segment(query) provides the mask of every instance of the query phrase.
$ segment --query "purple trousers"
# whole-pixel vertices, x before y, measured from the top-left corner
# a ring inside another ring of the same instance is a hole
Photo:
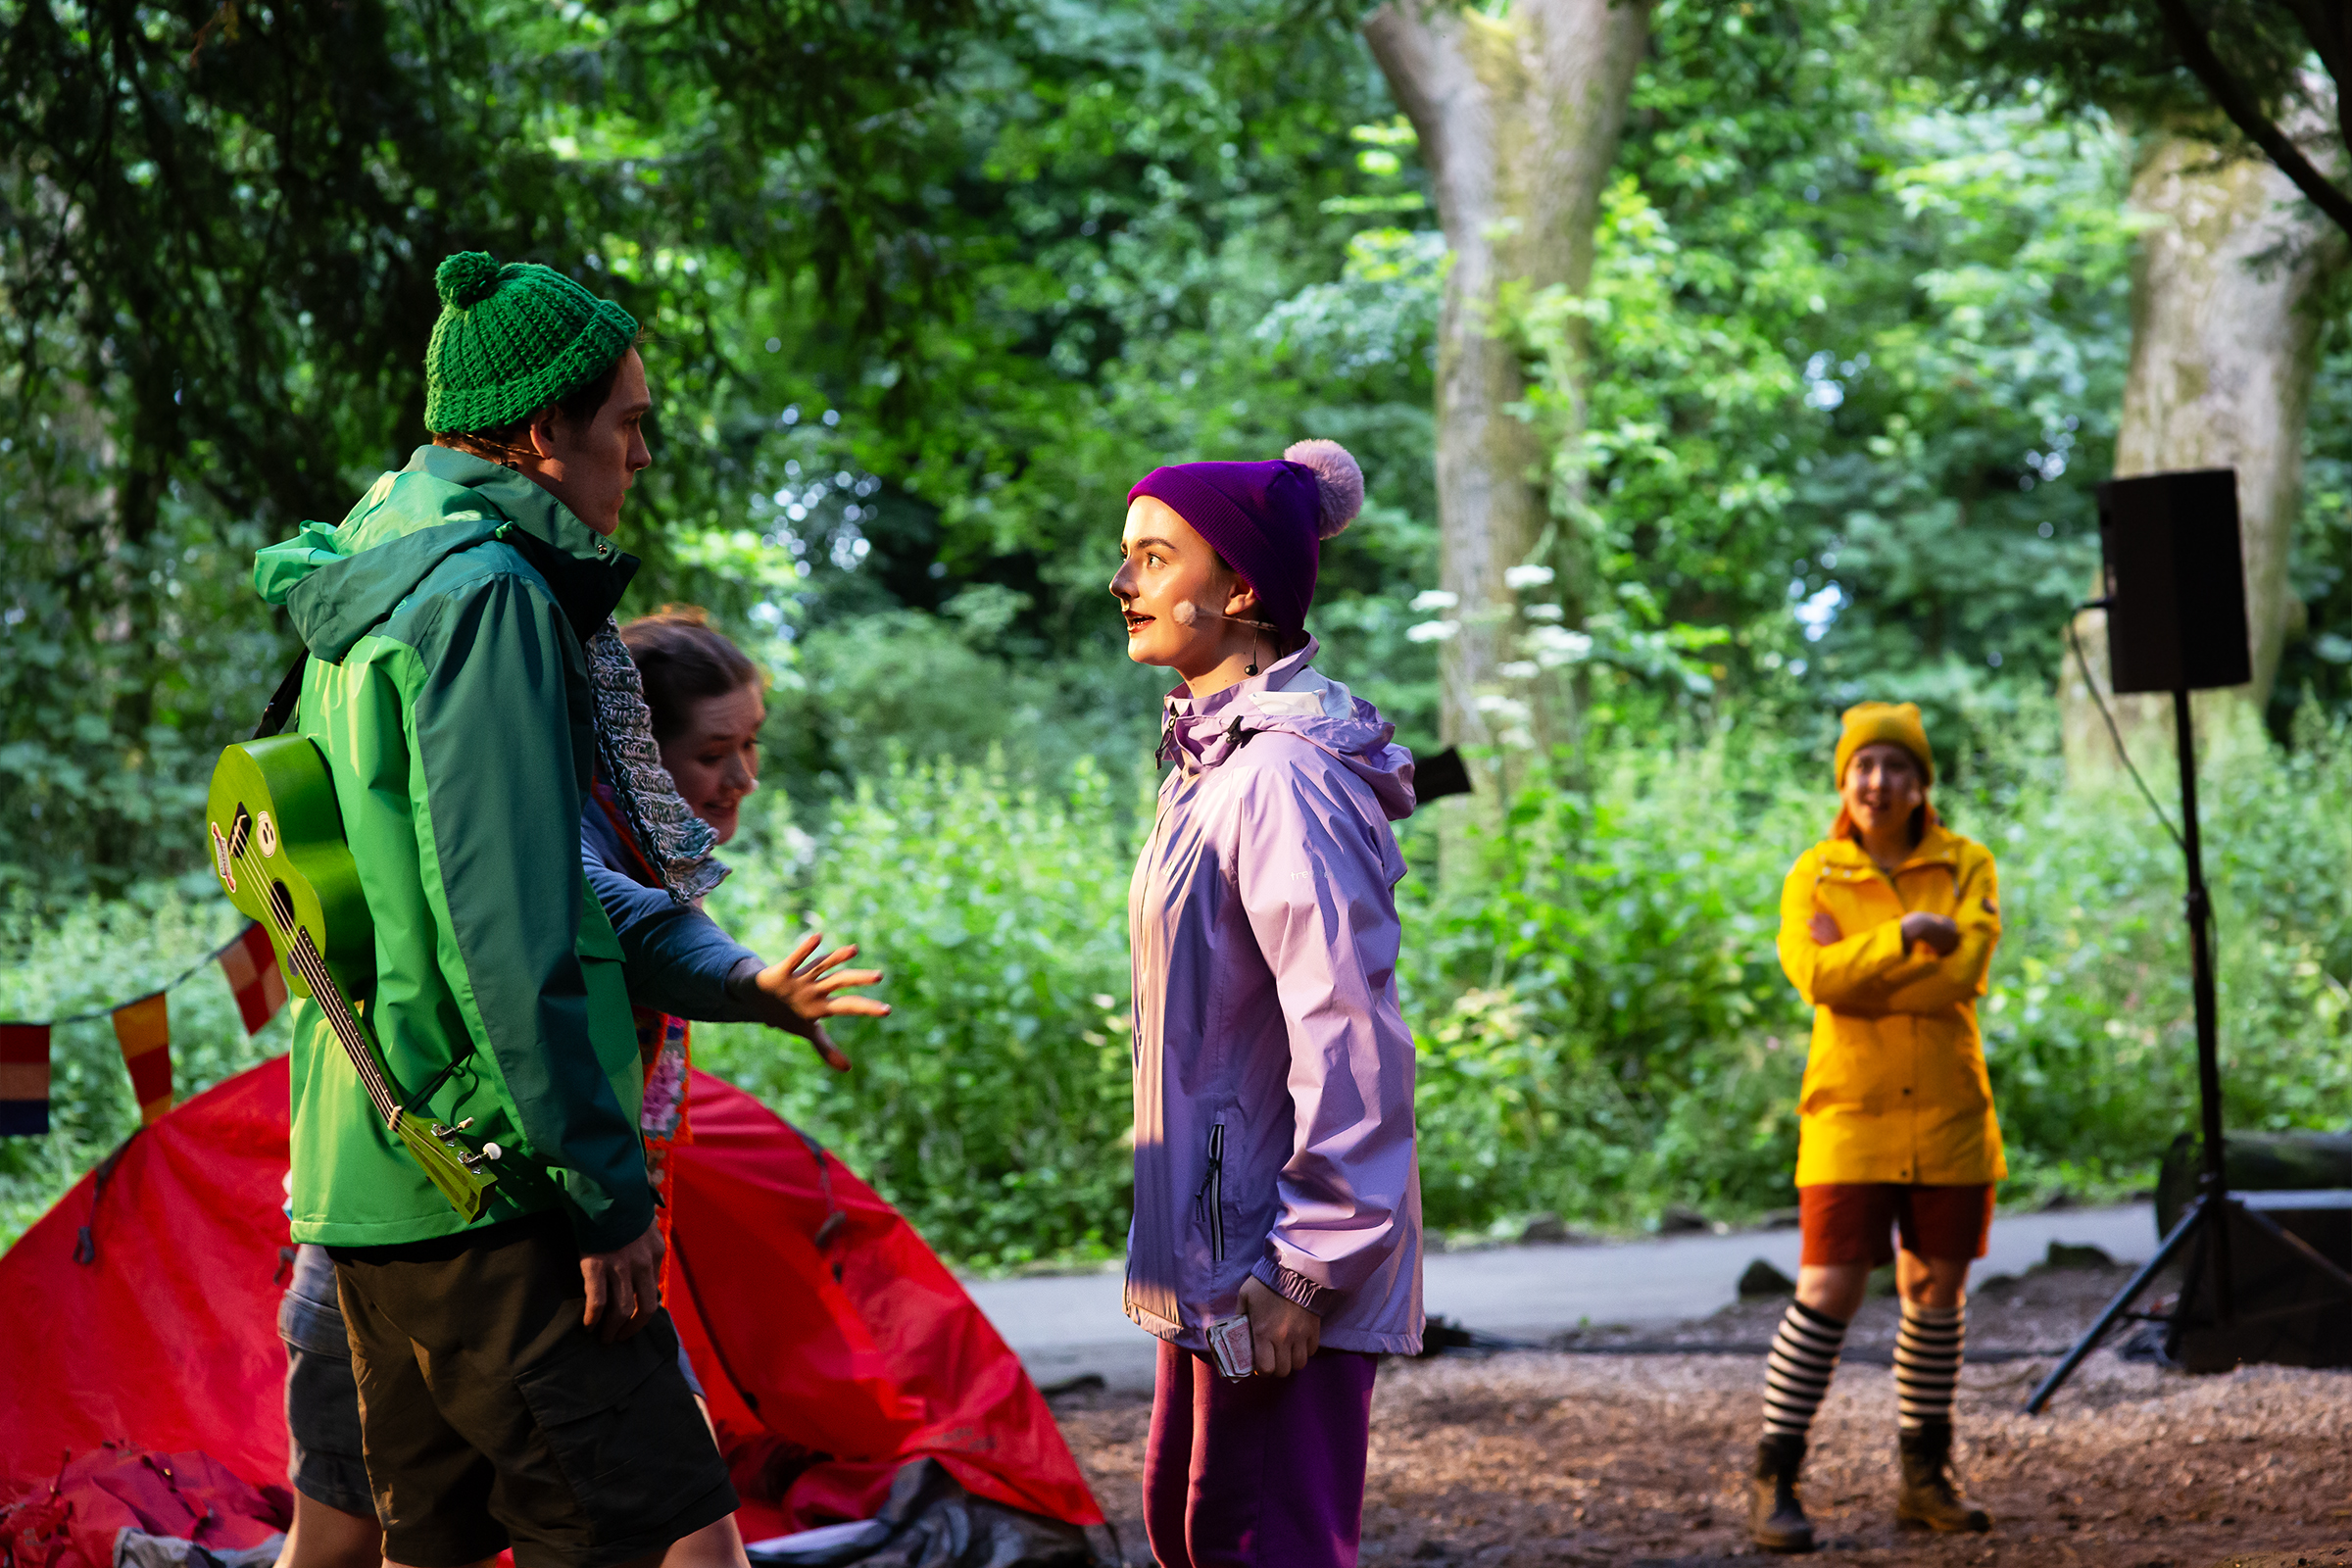
[[[1160,1568],[1354,1568],[1357,1558],[1376,1356],[1324,1348],[1290,1378],[1223,1379],[1210,1358],[1161,1342],[1144,1473],[1145,1520],[1149,1544]]]

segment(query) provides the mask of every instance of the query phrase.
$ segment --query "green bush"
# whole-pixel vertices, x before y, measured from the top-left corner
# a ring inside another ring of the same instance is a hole
[[[1400,889],[1407,935],[1403,998],[1420,1045],[1424,1200],[1431,1224],[1471,1228],[1538,1208],[1597,1220],[1630,1220],[1668,1199],[1748,1207],[1792,1165],[1799,1010],[1772,953],[1779,882],[1790,858],[1819,832],[1820,804],[1768,770],[1744,777],[1726,743],[1699,749],[1627,749],[1605,760],[1591,790],[1536,786],[1522,793],[1498,831],[1474,839],[1477,868],[1437,889],[1423,876]]]
[[[2136,798],[2122,790],[2095,797],[2026,793],[1984,835],[2001,859],[2005,936],[1982,1020],[1997,1098],[2018,1172],[2030,1182],[2070,1185],[2145,1184],[2156,1152],[2195,1119],[2195,1061],[2180,853]],[[2234,1127],[2342,1126],[2352,1115],[2352,1064],[2345,1059],[2346,979],[2352,972],[2352,793],[2344,774],[2352,734],[2307,715],[2300,746],[2284,759],[2262,747],[2207,757],[2200,785],[2205,863],[2215,905],[2221,1052],[2227,1122]],[[2169,770],[2170,758],[2141,760],[2152,778]]]
[[[1780,971],[1773,945],[1780,879],[1834,809],[1815,751],[1745,731],[1701,742],[1617,742],[1586,759],[1586,786],[1530,789],[1441,888],[1427,820],[1407,823],[1402,1001],[1419,1046],[1423,1187],[1434,1227],[1505,1231],[1539,1209],[1592,1226],[1639,1227],[1672,1201],[1730,1219],[1788,1204],[1808,1017]],[[945,1254],[981,1269],[1109,1254],[1122,1245],[1130,1192],[1125,890],[1147,812],[1084,758],[1059,789],[1025,784],[994,759],[889,766],[837,806],[819,841],[794,829],[780,797],[767,795],[712,912],[762,952],[780,956],[809,926],[864,944],[895,1013],[836,1030],[857,1070],[831,1076],[800,1042],[752,1026],[703,1026],[697,1058],[811,1130],[890,1197]],[[2057,1191],[2109,1199],[2148,1186],[2158,1152],[2193,1119],[2195,1086],[2178,852],[2133,795],[2064,789],[2046,704],[1955,738],[1937,799],[1956,829],[1986,842],[1999,860],[2005,931],[1981,1017],[2018,1203]],[[2232,1127],[2343,1126],[2351,1118],[2352,734],[2307,715],[2294,752],[2220,749],[2203,764],[2207,862],[2217,904],[2225,1073]],[[235,929],[224,910],[164,898],[152,907],[88,905],[47,930],[22,905],[11,920],[0,1011],[38,1015],[122,999]],[[0,1145],[0,1200],[8,1235],[127,1130],[135,1115],[112,1038],[103,1021],[60,1032],[59,1137]],[[202,974],[174,996],[175,1059],[190,1089],[282,1048],[282,1027],[246,1042],[219,976]]]
[[[1779,881],[1835,807],[1812,759],[1749,737],[1705,748],[1621,752],[1589,794],[1530,791],[1455,896],[1408,904],[1408,1005],[1421,1039],[1425,1195],[1433,1224],[1479,1227],[1541,1207],[1606,1223],[1638,1222],[1670,1200],[1732,1216],[1789,1202],[1795,1095],[1810,1019],[1780,972],[1772,945]],[[2001,866],[2004,935],[1980,1015],[2018,1202],[2058,1189],[2110,1198],[2147,1186],[2157,1153],[2195,1116],[2194,1059],[2179,852],[2134,795],[2066,792],[2056,759],[2021,720],[1992,738],[2008,761],[1999,778],[1956,776],[1938,796],[1957,829],[1987,843]],[[2347,736],[2310,722],[2294,755],[2224,751],[2205,761],[2206,861],[2217,906],[2227,1116],[2235,1128],[2342,1124],[2352,1113],[2352,1070],[2343,1052],[2352,925],[2352,794],[2342,777]]]
[[[780,956],[811,926],[858,943],[887,975],[881,991],[895,1010],[879,1023],[853,1021],[835,1032],[857,1066],[848,1076],[828,1074],[802,1042],[754,1026],[698,1028],[697,1061],[745,1086],[837,1150],[944,1251],[980,1266],[1010,1266],[1050,1253],[1102,1253],[1123,1246],[1131,1178],[1125,1142],[1130,1124],[1125,892],[1135,855],[1133,807],[1122,810],[1102,771],[1082,757],[1060,791],[1012,786],[1000,755],[979,763],[896,764],[836,810],[812,877],[788,844],[751,858],[711,900],[715,916],[761,952]]]

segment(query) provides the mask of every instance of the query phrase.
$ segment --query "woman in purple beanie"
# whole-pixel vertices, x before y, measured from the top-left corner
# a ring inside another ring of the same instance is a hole
[[[1344,1568],[1356,1562],[1376,1356],[1419,1351],[1423,1327],[1412,1039],[1400,1016],[1395,979],[1400,934],[1392,889],[1406,871],[1389,824],[1413,810],[1412,760],[1374,709],[1311,667],[1318,645],[1304,630],[1322,541],[1343,529],[1361,506],[1361,470],[1336,443],[1308,440],[1276,461],[1159,466],[1132,490],[1113,593],[1122,602],[1131,660],[1173,668],[1182,679],[1165,700],[1160,760],[1173,762],[1129,896],[1135,1026],[1136,1185],[1125,1298],[1128,1315],[1161,1340],[1145,1473],[1146,1530],[1162,1568]]]

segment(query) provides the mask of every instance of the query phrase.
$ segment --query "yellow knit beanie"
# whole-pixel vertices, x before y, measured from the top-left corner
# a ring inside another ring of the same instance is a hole
[[[1843,728],[1835,756],[1834,784],[1841,788],[1844,771],[1857,751],[1871,744],[1891,744],[1901,747],[1913,757],[1923,771],[1923,784],[1933,785],[1936,772],[1935,760],[1917,704],[1863,703],[1848,709],[1842,715]]]

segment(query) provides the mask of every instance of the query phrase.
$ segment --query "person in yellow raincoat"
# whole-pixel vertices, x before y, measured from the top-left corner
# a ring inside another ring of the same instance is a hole
[[[1966,1274],[1984,1252],[1994,1188],[2007,1171],[1975,1012],[2001,929],[1994,858],[1985,848],[1943,827],[1929,800],[1936,765],[1917,706],[1865,703],[1846,710],[1834,767],[1841,807],[1828,838],[1801,854],[1783,884],[1778,951],[1786,973],[1816,1013],[1801,1093],[1797,1183],[1802,1248],[1797,1292],[1774,1342],[1766,1381],[1766,1426],[1750,1487],[1750,1536],[1768,1550],[1809,1550],[1814,1541],[1795,1486],[1810,1427],[1873,1267],[1894,1261],[1902,1314],[1896,1352],[1900,1521],[1943,1531],[1986,1531],[1989,1518],[1961,1494],[1950,1472],[1952,1399],[1961,1358]]]

